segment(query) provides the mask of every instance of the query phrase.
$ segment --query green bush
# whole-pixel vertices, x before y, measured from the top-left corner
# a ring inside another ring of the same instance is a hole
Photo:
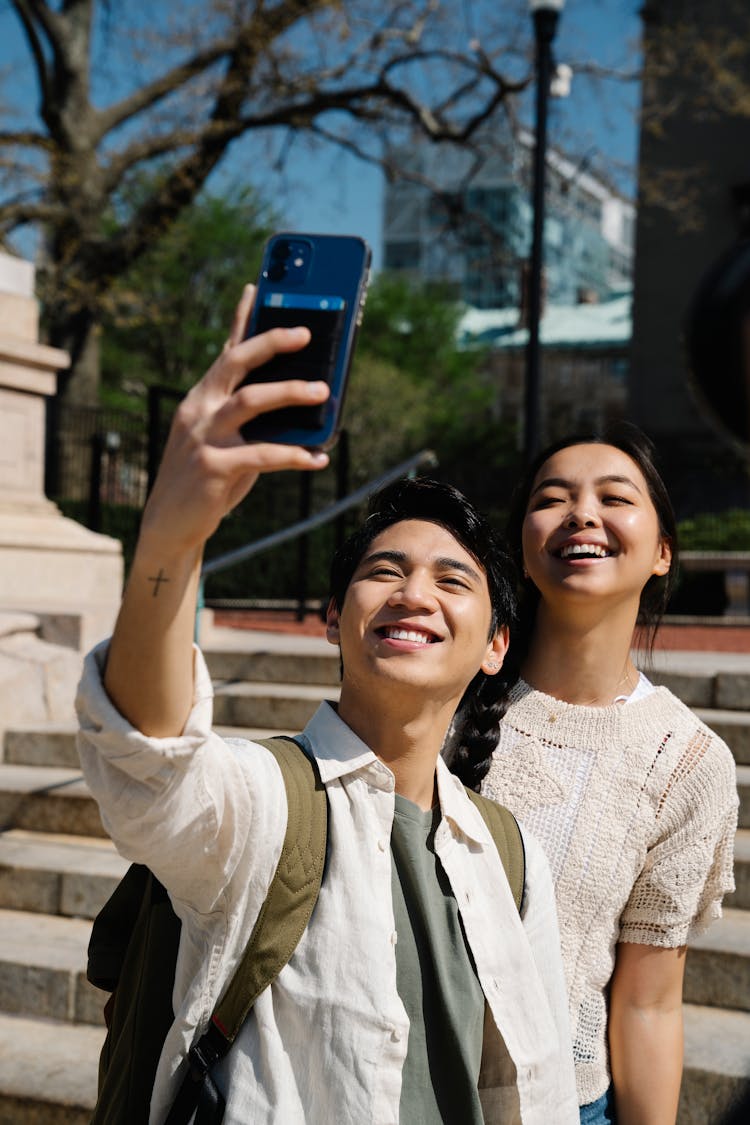
[[[750,510],[734,508],[720,513],[702,513],[680,522],[678,527],[680,550],[746,551],[750,550]]]
[[[680,522],[678,528],[680,551],[711,551],[718,552],[750,550],[750,509],[730,509],[724,512],[702,513]],[[704,615],[720,616],[724,614],[727,604],[724,573],[716,571],[686,571],[683,567],[679,574],[677,585],[668,609],[671,614]]]

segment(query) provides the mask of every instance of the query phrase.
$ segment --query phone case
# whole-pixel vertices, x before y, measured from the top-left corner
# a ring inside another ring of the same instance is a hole
[[[270,239],[266,246],[253,312],[248,327],[248,337],[275,327],[307,326],[311,333],[310,343],[299,352],[282,354],[249,373],[245,383],[279,381],[292,378],[323,379],[332,387],[329,399],[322,406],[285,408],[258,416],[240,429],[245,440],[298,444],[312,448],[328,448],[334,443],[339,427],[345,392],[357,329],[360,324],[369,275],[370,251],[365,240],[355,236],[319,235],[281,232]]]

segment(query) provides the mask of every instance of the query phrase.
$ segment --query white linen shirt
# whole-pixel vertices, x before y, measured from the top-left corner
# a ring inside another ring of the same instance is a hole
[[[259,996],[218,1076],[227,1098],[225,1125],[365,1125],[396,1125],[409,1025],[397,988],[390,843],[395,787],[394,775],[325,703],[302,732],[307,748],[316,758],[329,803],[329,857],[319,900],[295,953],[276,981]],[[183,926],[173,996],[176,1017],[163,1048],[153,1091],[149,1125],[161,1125],[180,1083],[189,1046],[204,1029],[244,950],[271,881],[283,845],[287,812],[283,779],[275,759],[266,749],[246,740],[224,739],[212,730],[212,688],[203,660],[197,649],[194,706],[180,738],[147,738],[128,724],[110,702],[100,682],[107,648],[102,644],[87,658],[77,700],[80,723],[79,754],[90,787],[99,803],[103,822],[124,857],[148,865],[167,888]],[[437,762],[437,787],[442,819],[435,836],[435,850],[452,886],[486,1002],[480,1095],[487,1125],[578,1125],[578,1110],[553,888],[547,862],[537,844],[526,834],[526,882],[523,918],[519,917],[495,845],[481,816],[441,759]]]

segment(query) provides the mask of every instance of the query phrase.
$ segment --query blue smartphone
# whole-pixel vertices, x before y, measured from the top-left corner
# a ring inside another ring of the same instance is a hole
[[[284,408],[257,416],[240,428],[246,441],[268,441],[320,449],[330,448],[337,438],[357,330],[361,322],[369,277],[371,253],[367,242],[358,236],[320,235],[282,232],[274,235],[266,244],[253,310],[248,323],[247,337],[278,327],[307,326],[311,331],[310,343],[298,352],[281,354],[249,373],[244,382],[269,382],[293,379],[325,380],[332,390],[328,400],[319,406]]]

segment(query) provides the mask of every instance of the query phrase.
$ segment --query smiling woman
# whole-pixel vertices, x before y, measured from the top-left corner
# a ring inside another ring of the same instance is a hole
[[[641,595],[648,585],[673,573],[673,554],[676,549],[676,531],[670,506],[661,503],[658,513],[646,475],[653,466],[644,459],[642,468],[622,447],[598,442],[581,442],[552,449],[536,474],[523,516],[520,536],[525,570],[539,596],[535,636],[544,631],[543,618],[574,613],[578,630],[589,620],[595,626],[606,618],[608,645],[619,623],[625,660],[629,663],[630,638],[641,609]],[[597,683],[589,683],[579,670],[563,691],[568,702],[582,702],[594,687],[603,699],[609,692],[606,669],[598,659],[588,670]],[[560,693],[559,670],[554,671],[554,685]],[[538,669],[542,679],[551,673]],[[533,660],[530,642],[527,660]],[[634,666],[629,671],[637,679]]]
[[[633,427],[619,427],[600,437],[573,437],[541,454],[517,490],[509,526],[510,544],[524,572],[520,624],[509,649],[517,676],[493,755],[483,763],[482,792],[509,806],[545,847],[555,882],[572,1025],[581,1121],[595,1125],[615,1121],[620,1125],[675,1125],[682,1064],[681,1002],[685,944],[720,915],[722,896],[733,888],[732,847],[738,809],[734,765],[730,750],[667,689],[654,687],[633,662],[630,649],[638,625],[651,643],[670,591],[678,557],[674,516],[648,440]]]

